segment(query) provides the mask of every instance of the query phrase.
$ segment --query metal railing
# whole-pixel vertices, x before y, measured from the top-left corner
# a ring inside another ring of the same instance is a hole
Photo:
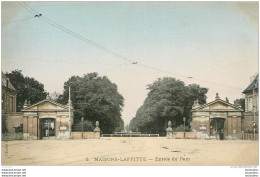
[[[123,134],[102,134],[102,137],[159,137],[159,134],[143,134],[139,133],[141,134],[135,134],[129,133],[125,134],[127,133]]]
[[[244,140],[254,140],[254,133],[249,133],[243,132],[242,135],[241,139],[242,138]],[[258,140],[258,133],[256,133],[255,136],[255,140]]]
[[[141,132],[114,132],[114,134],[141,134]]]

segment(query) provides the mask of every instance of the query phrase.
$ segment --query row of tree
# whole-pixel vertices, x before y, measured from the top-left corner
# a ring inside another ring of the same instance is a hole
[[[187,85],[183,82],[174,78],[166,77],[165,78],[156,80],[156,81],[148,86],[149,93],[142,106],[138,110],[134,118],[130,122],[129,127],[131,131],[135,131],[148,132],[158,133],[163,136],[167,127],[167,122],[170,121],[173,123],[174,127],[177,127],[183,124],[183,117],[187,118],[186,119],[186,126],[191,122],[191,115],[190,111],[192,107],[194,100],[198,100],[200,104],[206,104],[206,94],[209,90],[207,88],[203,88],[196,84]]]

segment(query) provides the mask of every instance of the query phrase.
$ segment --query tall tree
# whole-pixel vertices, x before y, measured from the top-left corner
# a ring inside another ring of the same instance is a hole
[[[152,84],[148,85],[149,93],[142,106],[138,110],[135,117],[130,121],[130,127],[132,131],[138,131],[156,133],[163,135],[167,126],[167,121],[172,121],[174,127],[178,126],[183,124],[183,117],[186,117],[186,125],[190,123],[191,119],[190,111],[192,107],[194,100],[198,99],[200,104],[206,103],[206,94],[208,90],[207,88],[201,88],[199,85],[193,84],[186,86],[183,82],[174,78],[165,77],[167,78],[159,79]]]
[[[234,102],[235,105],[240,106],[245,112],[245,98],[239,98],[241,99],[236,99]]]
[[[57,101],[63,104],[67,104],[69,95],[69,85],[71,88],[71,96],[72,104],[75,110],[74,119],[76,123],[80,122],[82,117],[87,120],[92,122],[95,126],[95,121],[100,121],[100,127],[103,133],[110,133],[114,132],[116,127],[120,127],[121,117],[121,113],[124,101],[122,95],[118,93],[117,86],[113,83],[106,77],[101,77],[96,73],[89,73],[82,77],[76,76],[72,76],[68,81],[64,83],[64,90],[62,95],[60,95]]]
[[[8,72],[4,74],[10,79],[10,81],[14,87],[17,91],[17,111],[20,111],[23,107],[24,103],[26,99],[32,104],[33,104],[45,98],[46,98],[47,93],[44,90],[44,85],[33,78],[27,77],[28,76],[23,76],[22,71],[23,70],[19,70],[15,69],[17,70],[11,71],[9,74]]]

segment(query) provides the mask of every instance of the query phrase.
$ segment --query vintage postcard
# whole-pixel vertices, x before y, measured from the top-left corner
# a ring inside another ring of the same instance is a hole
[[[139,2],[29,2],[19,1],[15,2],[3,1],[1,5],[2,25],[1,47],[2,71],[2,137],[1,162],[2,166],[101,166],[105,165],[114,166],[150,165],[161,166],[259,166],[258,118],[258,94],[259,78],[258,74],[259,28],[259,5],[258,1],[250,2],[151,2],[147,1]],[[23,169],[17,169],[17,175],[23,176]]]

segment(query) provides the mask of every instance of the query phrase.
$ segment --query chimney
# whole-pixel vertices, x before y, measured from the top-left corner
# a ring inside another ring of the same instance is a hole
[[[9,78],[6,78],[6,87],[9,88]]]

